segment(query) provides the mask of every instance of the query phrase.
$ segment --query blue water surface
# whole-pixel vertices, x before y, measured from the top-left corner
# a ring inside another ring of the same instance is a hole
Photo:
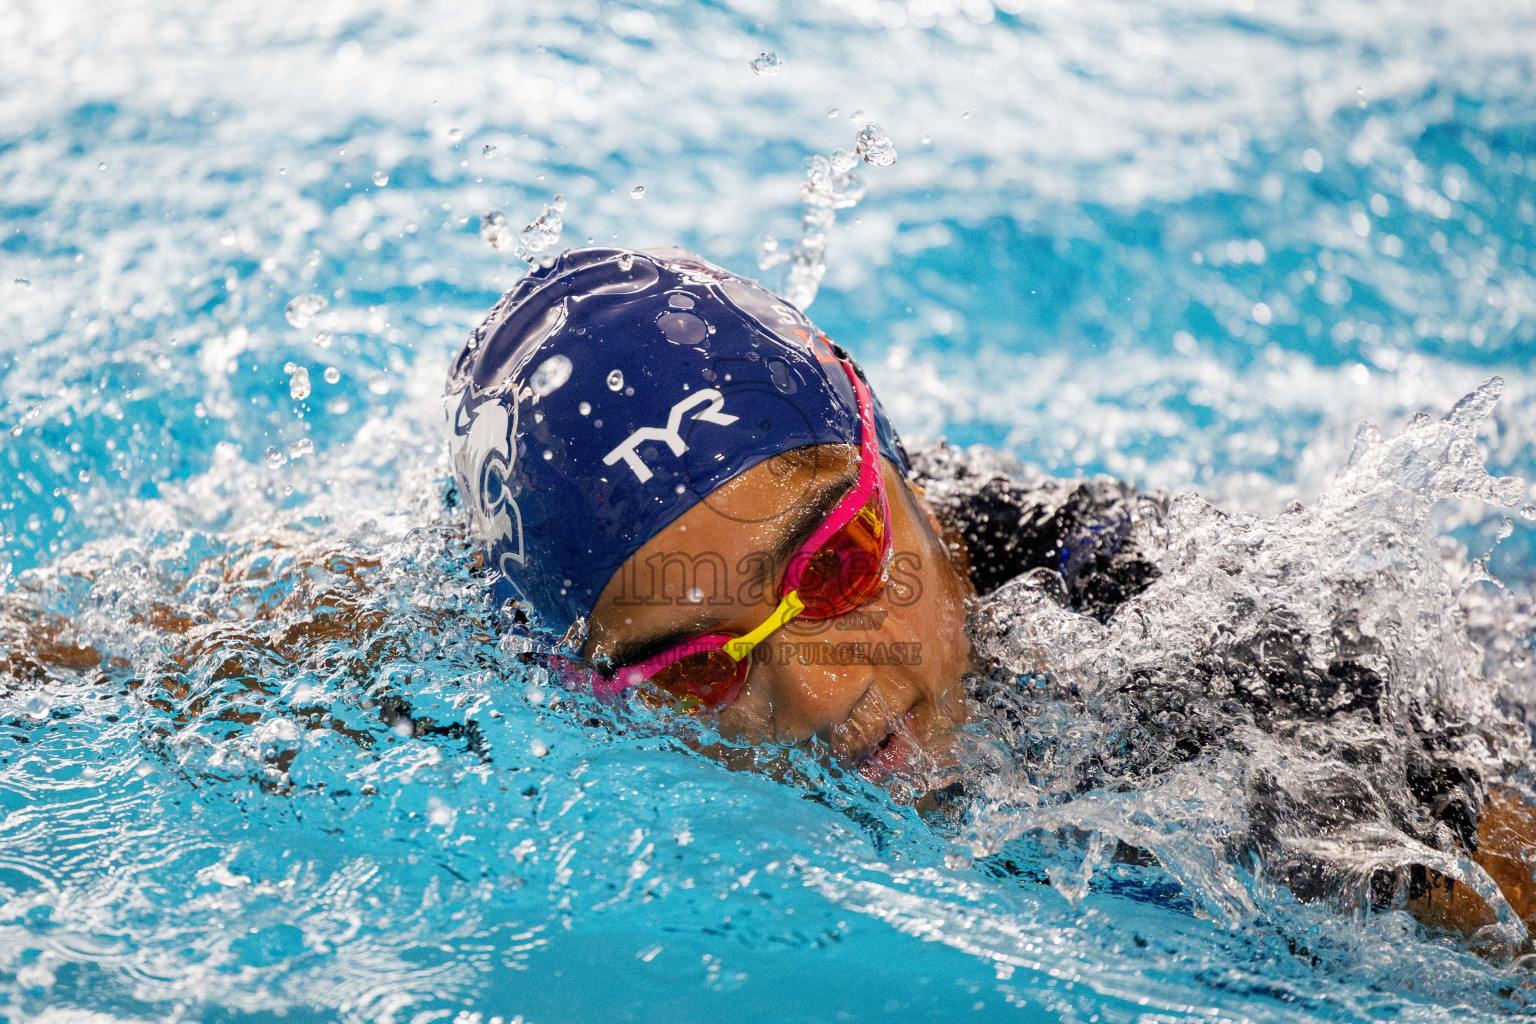
[[[1231,927],[1154,871],[1107,867],[1075,905],[1044,881],[1059,852],[1042,843],[968,866],[947,857],[949,838],[863,782],[826,773],[798,786],[725,766],[549,685],[497,633],[444,500],[441,382],[469,329],[526,264],[481,239],[481,214],[500,209],[515,230],[564,195],[563,244],[680,245],[754,275],[763,234],[794,244],[805,157],[849,147],[866,120],[881,123],[900,155],[893,167],[862,167],[869,195],[839,218],[812,318],[863,362],[900,431],[1002,448],[1053,473],[1103,472],[1266,514],[1315,495],[1341,467],[1360,419],[1391,428],[1500,374],[1507,389],[1484,439],[1490,467],[1536,480],[1536,11],[1527,3],[921,0],[454,3],[12,0],[0,17],[0,657],[0,1016],[17,1020],[559,1021],[1062,1020],[1081,1022],[1448,1020],[1528,1012],[1526,976],[1390,915],[1352,918],[1276,895],[1275,913]],[[1491,564],[1513,590],[1536,578],[1530,525],[1518,517]],[[47,674],[23,665],[20,616],[81,662]],[[1501,523],[1478,507],[1444,509],[1448,534],[1481,555]],[[299,328],[284,309],[306,293],[329,307]],[[365,623],[361,633],[327,633],[328,615]],[[767,50],[784,62],[773,76],[748,67]]]

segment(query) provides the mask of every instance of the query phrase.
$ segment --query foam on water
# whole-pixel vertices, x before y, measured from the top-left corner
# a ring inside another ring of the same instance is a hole
[[[1484,512],[1530,499],[1480,467],[1535,477],[1536,131],[1528,4],[890,3],[658,5],[296,4],[63,3],[0,8],[0,204],[1,531],[0,695],[0,995],[7,1015],[83,1019],[592,1020],[620,1000],[638,1016],[681,1020],[1032,1016],[1081,1021],[1467,1019],[1525,1009],[1528,970],[1423,932],[1405,915],[1299,903],[1280,877],[1319,865],[1347,889],[1413,857],[1486,887],[1402,786],[1408,760],[1464,768],[1532,794],[1522,723],[1531,719],[1530,528]],[[816,322],[861,358],[900,430],[997,445],[1052,471],[1107,470],[1147,485],[1187,488],[1160,540],[1165,576],[1106,625],[1061,612],[1042,580],[1007,588],[980,613],[982,645],[1032,687],[975,694],[995,712],[976,738],[975,803],[931,819],[802,751],[757,758],[646,717],[562,693],[488,614],[443,482],[440,393],[446,365],[485,310],[522,272],[521,244],[682,244],[745,271],[762,237],[801,238],[806,157],[824,153],[829,186],[857,164],[874,154],[865,198],[826,231]],[[1370,668],[1379,712],[1321,728],[1303,712],[1337,663]],[[1175,735],[1219,711],[1191,755],[1127,728],[1144,719]],[[1265,694],[1243,668],[1273,658],[1307,685]],[[1447,746],[1417,720],[1431,706],[1477,726]],[[1354,427],[1453,407],[1459,411],[1381,439]],[[1365,782],[1374,797],[1323,823],[1327,794]],[[1155,853],[1152,865],[1118,858],[1114,838]],[[1342,756],[1365,745],[1384,754],[1368,768]]]
[[[1367,904],[1373,875],[1414,864],[1434,865],[1470,883],[1496,907],[1504,904],[1492,882],[1461,853],[1455,830],[1474,819],[1492,783],[1519,785],[1531,738],[1521,722],[1501,707],[1481,650],[1467,637],[1457,597],[1465,582],[1449,575],[1429,511],[1438,499],[1469,495],[1507,507],[1524,499],[1524,481],[1487,476],[1475,442],[1476,427],[1492,409],[1502,383],[1495,377],[1439,421],[1422,416],[1390,442],[1366,424],[1349,466],[1309,509],[1298,503],[1271,519],[1224,513],[1193,495],[1176,497],[1166,524],[1143,524],[1145,549],[1159,551],[1162,575],[1103,624],[1058,605],[1050,572],[1028,576],[990,596],[979,615],[978,646],[1003,674],[982,691],[992,711],[981,732],[1001,723],[1001,760],[991,757],[979,786],[991,793],[961,845],[972,855],[993,852],[1020,831],[1077,828],[1149,851],[1213,917],[1230,924],[1247,923],[1274,905],[1277,881],[1311,898],[1327,893],[1337,905]],[[1528,939],[1519,920],[1503,908],[1516,947]],[[1090,876],[1100,850],[1090,845],[1083,871]]]

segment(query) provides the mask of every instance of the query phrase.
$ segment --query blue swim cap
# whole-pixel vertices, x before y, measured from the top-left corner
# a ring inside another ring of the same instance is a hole
[[[794,307],[751,281],[729,273],[682,249],[639,251],[590,247],[566,252],[530,273],[504,295],[472,335],[451,370],[445,401],[450,425],[450,457],[475,538],[495,573],[495,600],[514,600],[535,628],[569,636],[579,646],[585,618],[615,571],[643,544],[726,481],[780,453],[818,443],[854,443],[859,437],[858,404],[836,348]],[[906,456],[877,401],[875,413],[881,453],[906,472]]]

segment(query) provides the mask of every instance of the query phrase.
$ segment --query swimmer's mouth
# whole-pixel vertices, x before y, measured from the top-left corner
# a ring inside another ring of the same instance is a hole
[[[870,782],[879,783],[909,766],[919,749],[919,743],[913,733],[916,709],[916,705],[907,711],[884,738],[869,748],[857,761],[857,771]]]

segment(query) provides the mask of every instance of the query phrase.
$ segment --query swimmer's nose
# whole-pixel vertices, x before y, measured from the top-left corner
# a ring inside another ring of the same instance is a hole
[[[764,689],[775,742],[796,743],[818,736],[827,741],[838,758],[851,757],[884,737],[886,720],[899,718],[908,708],[894,706],[910,688],[899,681],[901,669],[892,653],[913,642],[902,630],[883,628],[866,631],[840,631],[833,629],[813,636],[791,635],[775,638],[769,662],[755,666],[750,685]]]

